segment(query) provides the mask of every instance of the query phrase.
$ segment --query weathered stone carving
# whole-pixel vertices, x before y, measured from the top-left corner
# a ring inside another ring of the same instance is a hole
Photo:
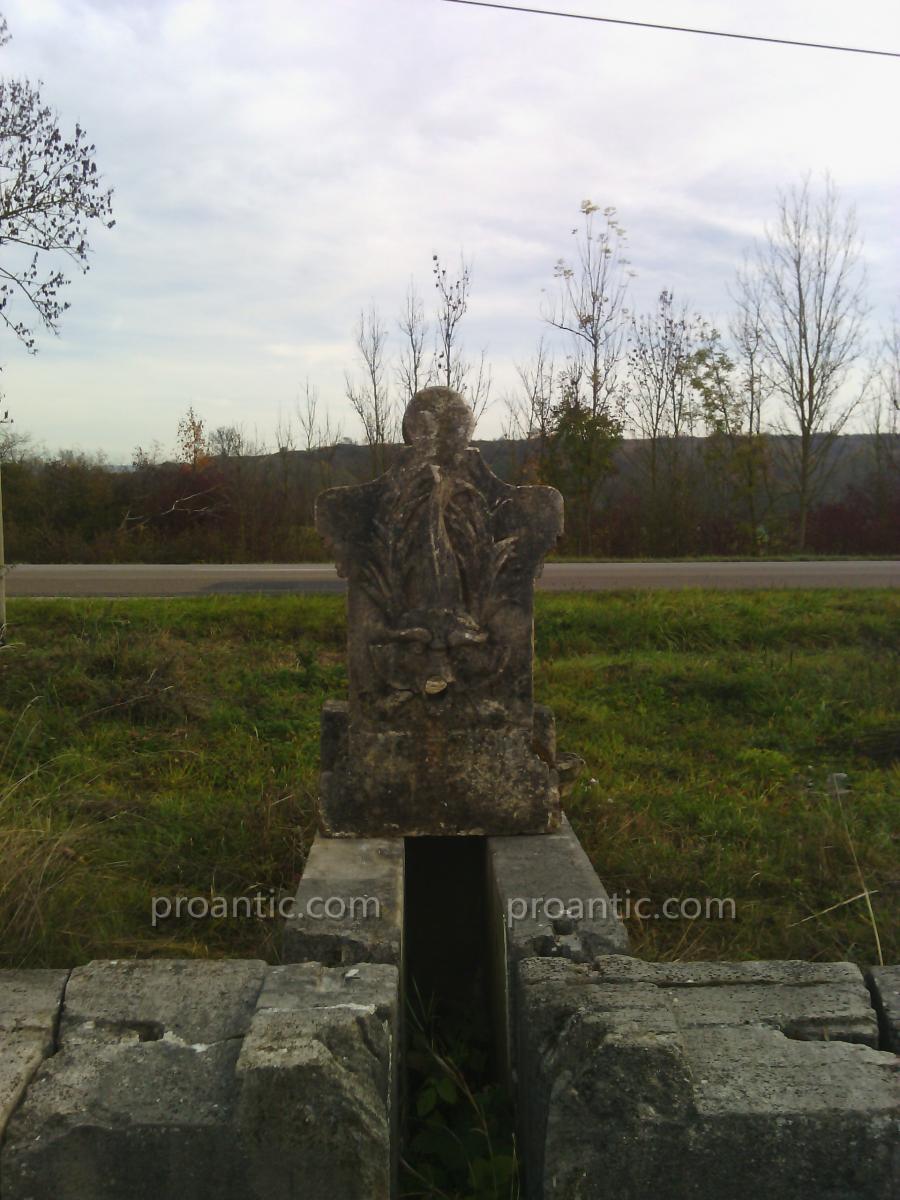
[[[420,391],[408,405],[403,423],[404,447],[389,472],[369,484],[327,490],[316,501],[316,527],[333,547],[340,575],[348,579],[348,703],[329,702],[323,713],[321,808],[324,829],[333,835],[496,834],[541,832],[558,826],[559,802],[552,719],[543,713],[535,724],[532,684],[534,577],[562,530],[562,498],[554,488],[510,486],[495,477],[469,442],[473,413],[460,395],[445,387]]]

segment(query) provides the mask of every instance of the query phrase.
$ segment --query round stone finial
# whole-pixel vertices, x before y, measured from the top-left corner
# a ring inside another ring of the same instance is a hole
[[[441,457],[448,453],[459,452],[468,446],[474,427],[474,415],[470,406],[460,394],[452,389],[438,386],[424,389],[416,393],[407,406],[403,419],[402,430],[405,443],[422,448]]]

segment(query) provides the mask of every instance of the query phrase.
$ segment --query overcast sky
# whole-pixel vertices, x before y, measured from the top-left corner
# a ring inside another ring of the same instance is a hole
[[[712,319],[726,320],[730,280],[745,248],[772,217],[777,189],[827,169],[857,211],[865,242],[875,329],[900,302],[900,164],[896,129],[900,100],[900,61],[505,13],[425,0],[0,0],[13,40],[0,53],[0,73],[37,79],[68,130],[78,119],[96,144],[98,168],[114,190],[115,230],[95,233],[90,273],[73,279],[59,337],[42,333],[32,357],[3,332],[1,385],[18,426],[49,448],[103,449],[114,462],[130,462],[133,448],[157,439],[171,452],[179,418],[191,404],[210,427],[237,422],[270,439],[280,410],[289,413],[307,376],[350,436],[359,436],[343,397],[344,371],[353,365],[352,329],[360,308],[374,301],[392,325],[412,275],[429,303],[431,254],[455,260],[462,248],[473,263],[472,300],[463,331],[471,352],[486,346],[500,396],[541,335],[542,288],[553,288],[553,263],[568,252],[582,199],[616,207],[629,236],[636,306],[649,308],[664,285]],[[566,0],[568,10],[900,51],[900,7],[895,0],[777,0]],[[500,404],[479,427],[484,437],[500,430]]]

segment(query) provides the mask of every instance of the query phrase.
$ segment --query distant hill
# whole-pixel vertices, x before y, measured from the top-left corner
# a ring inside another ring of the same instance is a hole
[[[370,451],[366,445],[341,443],[333,447],[319,450],[294,450],[255,456],[245,461],[265,470],[277,469],[292,479],[329,476],[327,486],[355,483],[370,476]],[[851,485],[862,486],[874,462],[876,436],[871,434],[848,434],[837,437],[832,448],[828,473],[818,500],[825,503],[840,499]],[[472,442],[493,471],[502,479],[515,482],[533,447],[525,440],[493,439]],[[641,486],[638,464],[642,450],[647,446],[646,440],[629,438],[620,443],[614,459],[614,473],[609,485],[611,499],[620,491]],[[775,480],[784,475],[778,465],[790,442],[798,442],[796,437],[770,435]],[[702,460],[707,437],[681,438],[686,459]]]

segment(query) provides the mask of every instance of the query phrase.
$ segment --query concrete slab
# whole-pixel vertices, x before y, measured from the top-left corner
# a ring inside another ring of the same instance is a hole
[[[649,962],[630,956],[599,956],[593,963],[598,977],[609,983],[630,982],[646,982],[663,987],[763,985],[785,985],[801,987],[823,985],[858,987],[862,977],[858,966],[848,962],[812,962],[801,960],[753,960],[734,962],[707,961],[669,962]]]
[[[234,1070],[243,1035],[249,1027],[266,970],[263,962],[151,961],[94,962],[71,973],[58,1035],[58,1051],[40,1067],[8,1126],[0,1170],[4,1200],[30,1200],[44,1196],[60,1200],[154,1200],[179,1194],[198,1200],[250,1195],[244,1185],[244,1160],[234,1135]]]
[[[900,965],[873,967],[867,974],[867,979],[881,1028],[882,1047],[900,1055]]]
[[[0,973],[0,1033],[9,1033],[24,1030],[44,1032],[52,1042],[69,970],[57,969],[2,969]]]
[[[878,1048],[879,1040],[877,1019],[862,974],[853,963],[811,963],[796,961],[727,963],[705,962],[671,963],[647,963],[612,955],[595,959],[596,979],[598,983],[650,983],[663,990],[682,1027],[718,1025],[768,1025],[795,1039],[857,1042]]]
[[[282,957],[285,962],[318,962],[332,967],[367,962],[402,966],[403,893],[404,889],[404,852],[402,839],[325,838],[320,833],[313,842],[293,904],[293,913],[285,920]]]
[[[513,963],[527,957],[560,957],[583,962],[603,954],[627,954],[629,947],[625,925],[613,911],[610,897],[565,816],[558,832],[538,836],[494,837],[487,839],[489,880],[496,920],[503,925],[507,956]]]
[[[26,1088],[44,1059],[54,1048],[58,1018],[68,974],[66,970],[48,970],[0,969],[0,1143],[3,1138],[8,1121],[17,1107]]]
[[[0,1143],[10,1119],[15,1111],[27,1087],[45,1058],[48,1051],[46,1040],[40,1033],[25,1031],[0,1035]]]
[[[67,1050],[80,1040],[121,1042],[166,1040],[188,1044],[208,1044],[243,1036],[248,1027],[267,971],[265,962],[249,960],[151,960],[98,960],[73,971],[68,983],[60,1032],[60,1046]]]

